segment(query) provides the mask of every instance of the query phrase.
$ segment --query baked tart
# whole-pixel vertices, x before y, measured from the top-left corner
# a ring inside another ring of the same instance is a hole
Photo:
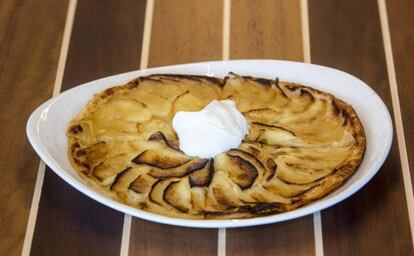
[[[161,74],[140,77],[124,85],[111,88],[95,95],[70,124],[67,133],[69,158],[75,169],[90,185],[112,198],[139,209],[168,216],[195,219],[228,218],[247,218],[275,214],[292,210],[323,197],[345,182],[359,166],[363,156],[366,142],[363,128],[354,109],[348,104],[332,95],[299,84],[230,74],[223,79],[203,76]],[[172,126],[172,119],[177,111],[200,111],[212,100],[232,99],[249,124],[249,130],[239,147],[217,155],[209,159],[188,156],[180,150],[178,137]]]

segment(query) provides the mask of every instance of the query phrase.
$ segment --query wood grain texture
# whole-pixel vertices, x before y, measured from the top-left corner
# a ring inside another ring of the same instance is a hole
[[[221,59],[222,45],[222,22],[223,16],[222,1],[218,0],[209,1],[197,0],[157,0],[155,2],[153,18],[150,49],[148,66],[152,67],[175,64]]]
[[[53,88],[65,20],[66,9],[68,4],[66,0],[58,1],[53,0],[37,1],[21,1],[8,0],[0,2],[0,107],[1,111],[0,118],[2,126],[0,133],[1,146],[0,151],[0,169],[2,173],[0,181],[0,226],[0,255],[19,255],[21,252],[39,163],[39,159],[30,146],[25,135],[25,125],[30,114],[35,108],[52,95]]]
[[[78,3],[62,86],[63,90],[68,89],[80,83],[110,75],[137,69],[139,65],[145,7],[145,1],[134,1],[126,0],[118,1],[80,0]],[[62,180],[49,169],[47,169],[44,182],[32,248],[32,255],[115,255],[119,254],[123,222],[123,214],[115,211],[92,200],[74,189]]]
[[[257,1],[239,0],[232,1],[231,16],[231,25],[230,58],[270,58],[303,61],[302,36],[300,15],[300,2],[283,0],[271,1]],[[284,255],[314,255],[313,221],[311,216],[286,222],[258,227],[227,229],[227,255]]]
[[[394,59],[396,75],[402,114],[408,156],[412,182],[414,183],[414,147],[412,143],[414,140],[414,105],[412,101],[414,94],[414,66],[412,63],[414,59],[414,1],[408,0],[394,0],[392,1],[387,1],[387,7],[390,30]]]
[[[282,59],[299,61],[303,61],[302,37],[301,22],[300,1],[296,0],[264,0],[258,1],[240,0],[232,1],[231,12],[231,17],[230,58],[235,59],[253,58],[260,59]]]
[[[364,188],[349,199],[329,209],[322,212],[322,221],[325,255],[413,255],[407,209],[396,137],[394,135],[394,142],[387,160],[377,175]],[[331,66],[353,74],[365,81],[377,92],[386,104],[390,111],[392,108],[380,24],[377,4],[375,0],[360,1],[356,0],[344,1],[321,0],[309,2],[310,31],[312,60],[314,63]]]
[[[149,66],[159,66],[173,64],[220,59],[222,51],[222,1],[217,0],[213,1],[191,0],[156,0],[155,0],[149,57]],[[196,229],[176,227],[158,224],[134,218],[132,222],[130,244],[130,255],[199,255],[215,255],[217,251],[217,229]]]
[[[131,234],[129,255],[148,255],[152,256],[177,255],[181,256],[204,255],[216,255],[217,249],[217,229],[201,229],[178,227],[155,223],[135,218],[132,220]]]
[[[227,229],[227,250],[226,255],[232,256],[233,255],[243,256],[256,255],[314,255],[315,250],[314,245],[313,228],[312,217],[307,216],[299,219],[273,224],[254,227],[243,228]]]

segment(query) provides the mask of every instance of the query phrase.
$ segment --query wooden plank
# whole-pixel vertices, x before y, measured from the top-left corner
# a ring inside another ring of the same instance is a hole
[[[73,29],[62,88],[66,90],[80,83],[106,76],[131,70],[138,69],[140,56],[145,5],[145,1],[138,1],[126,0],[118,1],[80,0],[78,4]],[[114,255],[119,254],[123,222],[123,215],[96,202],[83,195],[68,185],[50,170],[47,169],[44,182],[32,247],[32,255]]]
[[[227,229],[227,250],[226,255],[280,255],[314,255],[314,250],[313,225],[311,216],[307,216],[299,219],[273,224],[254,227],[243,228]]]
[[[232,1],[231,12],[230,45],[230,57],[233,59],[281,59],[299,61],[303,61],[300,2],[299,0],[265,0],[259,1],[239,0],[237,1]]]
[[[287,1],[283,0],[273,1],[268,0],[255,2],[246,0],[232,2],[231,15],[231,25],[230,58],[270,58],[303,61],[302,37],[300,5],[300,1]],[[307,216],[302,218],[281,223],[251,228],[245,228],[227,229],[227,255],[272,255],[276,254],[285,255],[313,255],[315,251],[314,245],[313,226],[312,216]]]
[[[349,199],[327,210],[322,213],[322,221],[325,255],[413,255],[406,202],[396,137],[394,142],[387,160],[379,172],[369,184]],[[360,1],[356,0],[344,1],[321,0],[309,2],[310,29],[312,61],[316,63],[335,67],[355,75],[368,83],[382,98],[390,110],[392,109],[382,37],[377,4],[375,0]],[[336,10],[334,16],[332,10]]]
[[[200,0],[193,1],[187,0],[179,1],[181,0],[156,0],[154,9],[148,67],[185,63],[221,59],[222,43],[222,1],[216,0],[207,2]]]
[[[25,126],[30,113],[42,102],[49,98],[52,94],[54,80],[58,61],[68,1],[64,0],[60,1],[49,0],[41,1],[10,1],[0,1],[0,108],[2,112],[0,118],[2,125],[0,132],[0,140],[2,144],[0,151],[2,177],[0,183],[0,221],[1,225],[0,238],[0,255],[19,255],[21,252],[39,163],[39,159],[30,146],[25,135]]]
[[[410,142],[414,142],[414,105],[412,101],[414,94],[413,86],[414,82],[414,71],[412,63],[414,56],[414,18],[412,14],[414,11],[414,1],[406,0],[397,0],[393,1],[387,1],[388,16],[393,50],[396,76],[397,80],[401,111],[402,115],[405,135],[405,139],[407,143],[407,150],[412,182],[414,182],[414,146]]]
[[[221,37],[222,23],[222,2],[218,0],[213,1],[191,0],[156,0],[154,8],[151,38],[149,54],[149,66],[158,66],[181,63],[221,59],[222,45]],[[217,251],[217,229],[197,229],[176,227],[158,224],[135,218],[132,221],[130,243],[130,255],[214,255]]]

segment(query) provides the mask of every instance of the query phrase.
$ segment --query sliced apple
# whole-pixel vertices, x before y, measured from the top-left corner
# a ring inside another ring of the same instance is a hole
[[[229,155],[234,156],[238,156],[248,161],[254,165],[255,165],[256,169],[265,169],[265,167],[263,163],[253,154],[244,150],[240,149],[232,149],[226,153]]]
[[[219,171],[215,173],[212,183],[209,187],[207,204],[209,204],[209,208],[220,210],[225,210],[233,208],[239,206],[243,204],[240,200],[239,192],[240,190],[239,186],[233,182],[229,179],[228,174],[222,171]]]
[[[192,209],[197,212],[199,212],[199,213],[204,211],[206,206],[207,194],[208,188],[206,187],[192,187],[191,190],[191,195],[192,201],[191,199],[192,205]]]
[[[219,93],[216,89],[219,87],[217,85],[213,85],[208,83],[200,83],[198,82],[194,84],[188,85],[189,93],[195,97],[202,105],[206,105],[210,102],[215,99],[219,99]]]
[[[246,192],[258,202],[263,203],[282,203],[287,204],[291,203],[291,199],[272,192],[260,186],[258,186]]]
[[[188,90],[186,93],[180,95],[176,98],[172,104],[173,104],[173,113],[177,113],[179,111],[198,111],[202,109],[202,108],[206,106],[201,102],[200,103],[200,99],[191,94]]]
[[[300,184],[305,184],[314,182],[319,179],[331,173],[334,169],[325,168],[321,169],[314,168],[310,168],[307,166],[300,163],[291,163],[280,160],[283,157],[279,157],[277,160],[278,168],[277,172],[277,176],[284,181],[289,183]]]
[[[151,94],[156,94],[160,96],[164,97],[170,101],[171,102],[179,95],[185,92],[186,90],[185,86],[184,86],[180,83],[172,81],[168,81],[168,86],[165,85],[165,81],[164,77],[160,76],[152,76],[152,77],[141,80],[139,85],[139,89],[147,92]]]
[[[171,110],[171,103],[165,98],[154,93],[150,93],[144,90],[136,90],[136,91],[129,93],[128,96],[130,98],[138,101],[145,104],[150,110],[154,116],[158,116],[163,117],[168,116]]]
[[[151,119],[152,115],[149,109],[145,107],[145,105],[137,101],[133,100],[126,99],[124,100],[116,100],[107,102],[106,104],[98,108],[94,114],[94,118],[96,122],[101,123],[110,123],[111,120],[119,120],[127,122],[131,122],[135,123],[147,121]]]
[[[302,123],[307,122],[311,123],[316,121],[319,117],[324,116],[327,111],[328,107],[328,102],[323,99],[314,99],[313,101],[309,100],[308,105],[304,106],[305,103],[301,102],[299,98],[296,104],[300,105],[304,109],[296,110],[298,112],[292,112],[295,110],[291,108],[293,107],[288,107],[286,112],[282,113],[278,119],[278,123],[282,125],[293,124],[293,123],[298,124]],[[290,105],[295,106],[295,102],[291,102]]]
[[[143,139],[147,139],[152,135],[155,133],[160,132],[162,133],[169,138],[176,138],[176,136],[171,124],[171,123],[168,122],[163,120],[157,119],[153,119],[149,121],[148,122],[138,123],[136,127],[139,134],[142,134]]]
[[[164,147],[160,149],[146,150],[133,159],[132,162],[136,164],[145,164],[153,166],[158,168],[165,169],[174,168],[180,166],[192,159],[179,151],[172,149],[169,147]]]
[[[165,178],[178,177],[182,177],[196,170],[198,170],[202,168],[207,164],[208,160],[195,158],[177,167],[168,169],[163,169],[155,167],[153,167],[149,173],[152,176],[156,178]]]
[[[259,134],[256,141],[272,145],[295,145],[297,140],[295,133],[282,127],[273,125],[268,125],[256,122],[251,125],[252,134]]]
[[[114,181],[110,187],[110,190],[116,192],[119,196],[125,200],[131,183],[139,176],[144,172],[145,172],[145,168],[136,167],[132,168],[133,167],[129,167],[117,175]]]
[[[257,122],[267,124],[272,124],[276,121],[279,114],[279,112],[269,108],[263,108],[261,109],[256,109],[244,112],[243,114],[246,119],[251,122]]]
[[[232,99],[235,100],[238,108],[241,112],[249,111],[255,109],[260,109],[264,107],[267,103],[273,99],[273,91],[270,87],[270,80],[260,80],[254,79],[247,77],[242,77],[238,75],[234,74],[229,74],[225,79],[225,83],[223,87],[222,98],[228,98],[231,96]],[[253,94],[255,98],[255,101],[250,101],[242,100],[252,97]]]
[[[193,187],[200,186],[198,187],[208,186],[210,183],[214,174],[214,160],[210,159],[208,163],[202,168],[198,170],[191,172],[189,176],[189,179],[191,187]]]
[[[293,197],[298,195],[306,191],[314,186],[316,184],[311,183],[305,184],[290,184],[280,180],[276,175],[265,184],[264,185],[265,188],[270,191],[276,194],[280,195],[284,197]]]
[[[253,164],[239,156],[232,155],[226,154],[222,154],[215,157],[215,166],[216,170],[221,170],[228,173],[231,180],[235,182],[241,189],[246,189],[251,187],[255,181],[257,176],[258,176],[258,172],[256,168]]]
[[[133,180],[129,186],[129,190],[130,189],[137,193],[142,194],[146,194],[150,192],[152,186],[157,180],[149,175],[145,174],[141,174],[143,175],[139,175],[135,180]]]
[[[104,161],[99,165],[94,168],[93,173],[96,178],[100,181],[102,185],[107,185],[111,184],[114,180],[117,174],[123,171],[129,163],[130,161],[129,156],[126,154],[122,154],[109,158]]]
[[[148,140],[153,141],[161,141],[165,143],[165,145],[166,145],[172,149],[179,151],[179,144],[178,140],[169,140],[162,132],[158,131],[150,136]]]
[[[188,179],[181,179],[180,181],[172,182],[166,187],[164,191],[163,198],[166,202],[175,208],[182,212],[188,212],[191,208],[192,207],[191,198],[190,183],[189,185]]]
[[[150,201],[151,201],[156,204],[161,205],[165,204],[163,196],[164,195],[164,191],[169,184],[174,181],[168,180],[159,180],[153,184],[150,191],[149,196]]]

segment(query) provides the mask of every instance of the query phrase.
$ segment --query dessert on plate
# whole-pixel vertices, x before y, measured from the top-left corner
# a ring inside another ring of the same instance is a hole
[[[359,166],[365,150],[365,137],[362,125],[355,111],[350,105],[328,93],[294,83],[243,76],[231,73],[223,79],[205,76],[160,74],[140,77],[124,85],[113,87],[95,95],[68,127],[68,152],[72,165],[88,184],[111,198],[142,210],[174,217],[198,219],[225,218],[247,218],[274,214],[292,210],[323,197],[345,182]]]

